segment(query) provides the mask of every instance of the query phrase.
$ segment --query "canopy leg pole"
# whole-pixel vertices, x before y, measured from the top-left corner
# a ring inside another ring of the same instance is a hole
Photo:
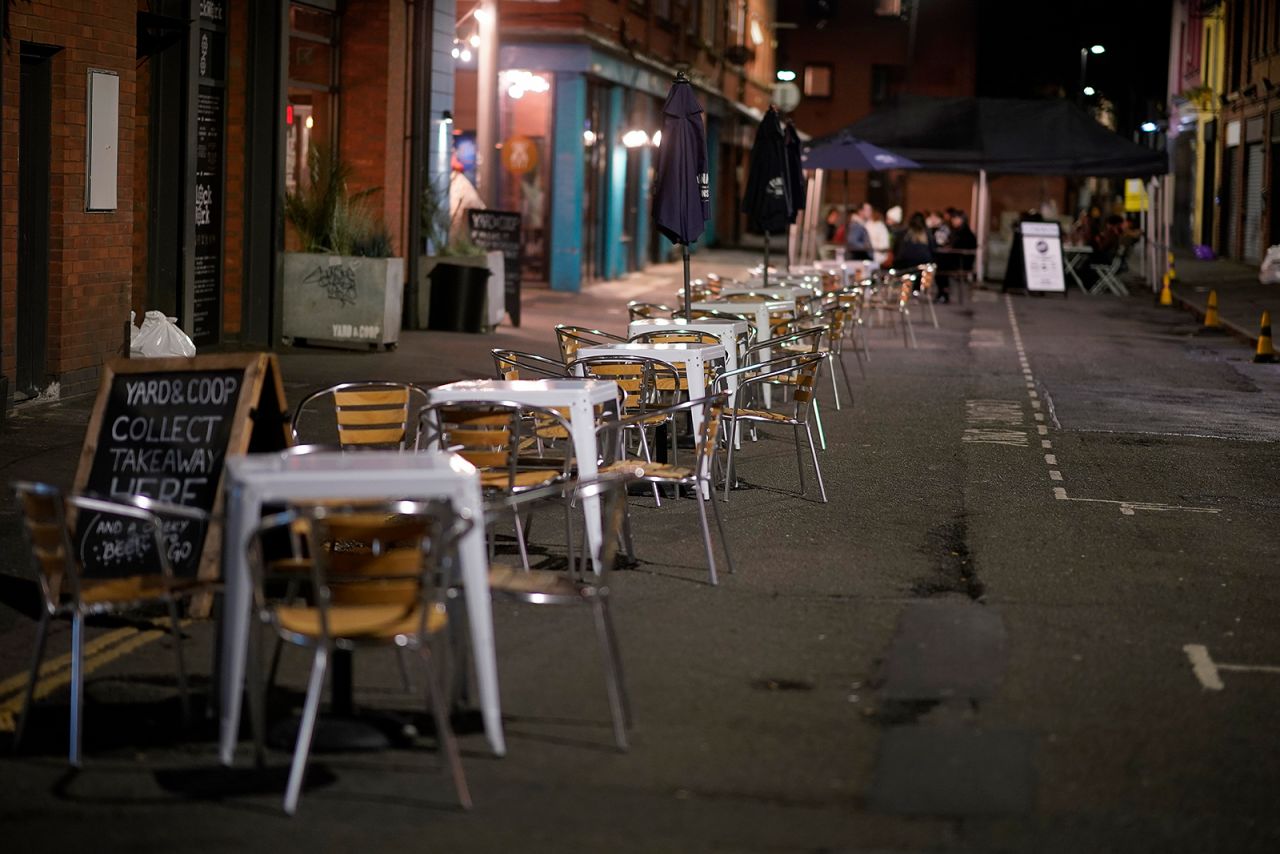
[[[690,319],[691,288],[690,267],[690,257],[688,244],[682,244],[683,269],[684,285],[684,318]]]
[[[763,275],[763,285],[766,289],[769,285],[768,279],[769,257],[769,233],[766,229],[764,233],[764,252]]]
[[[978,223],[979,227],[977,232],[978,244],[975,266],[976,274],[976,281],[979,285],[985,280],[986,260],[986,251],[989,233],[989,189],[986,169],[980,169],[979,174],[978,209],[977,214],[979,218]]]

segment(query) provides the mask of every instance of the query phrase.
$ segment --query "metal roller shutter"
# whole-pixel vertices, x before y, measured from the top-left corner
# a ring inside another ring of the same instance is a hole
[[[1245,178],[1242,258],[1247,262],[1260,262],[1261,258],[1260,233],[1262,206],[1264,151],[1262,143],[1253,143],[1246,146],[1246,173]]]

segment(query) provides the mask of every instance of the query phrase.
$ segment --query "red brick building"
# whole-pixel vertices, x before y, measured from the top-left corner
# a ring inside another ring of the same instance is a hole
[[[350,191],[377,186],[375,208],[388,227],[394,252],[405,255],[417,228],[411,162],[423,162],[427,95],[414,102],[415,80],[425,79],[433,21],[426,0],[27,0],[5,3],[0,218],[0,375],[10,380],[7,397],[17,401],[73,395],[94,389],[104,360],[127,350],[129,311],[160,310],[175,318],[201,349],[274,346],[281,334],[281,253],[296,242],[280,215],[283,195],[306,180],[307,151],[316,143],[332,147],[351,168]]]

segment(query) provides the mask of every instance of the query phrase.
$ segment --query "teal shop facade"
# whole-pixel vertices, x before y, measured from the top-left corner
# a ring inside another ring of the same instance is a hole
[[[525,221],[526,272],[562,291],[579,291],[586,281],[615,279],[672,256],[672,245],[654,231],[650,215],[656,133],[661,127],[661,109],[674,75],[651,65],[642,65],[584,44],[503,44],[499,57],[499,138],[503,147],[517,145],[537,151],[536,164],[503,162],[497,177],[499,205],[521,210]],[[699,245],[737,242],[740,230],[737,206],[749,143],[759,115],[717,93],[700,87],[697,93],[705,111],[714,215]]]

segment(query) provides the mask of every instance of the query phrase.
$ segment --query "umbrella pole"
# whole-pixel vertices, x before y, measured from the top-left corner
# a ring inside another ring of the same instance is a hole
[[[690,270],[690,257],[688,243],[682,245],[683,270],[684,284],[684,316],[687,320],[690,319],[690,310],[691,298],[690,291],[691,287]]]
[[[763,285],[766,289],[769,283],[768,280],[769,254],[769,233],[766,229],[764,233],[764,253],[763,276]]]

